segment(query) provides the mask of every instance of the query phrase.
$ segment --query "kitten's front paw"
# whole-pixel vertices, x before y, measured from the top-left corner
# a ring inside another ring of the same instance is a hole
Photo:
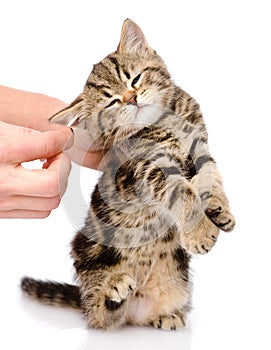
[[[216,242],[219,234],[219,230],[217,226],[214,225],[208,217],[205,214],[201,220],[193,230],[189,232],[183,233],[181,237],[181,241],[183,248],[187,250],[190,254],[206,254],[212,249]]]
[[[183,315],[177,315],[173,314],[171,315],[167,315],[159,316],[159,318],[151,322],[149,324],[155,328],[157,328],[165,330],[177,330],[184,327],[185,325],[185,316]]]
[[[219,203],[209,203],[213,205],[209,205],[206,211],[206,214],[215,225],[220,229],[226,232],[232,231],[235,225],[235,220],[234,216],[230,213],[229,209],[224,207],[220,205],[218,205],[222,203],[217,202]]]
[[[133,278],[129,274],[123,273],[116,273],[108,278],[106,285],[105,296],[106,294],[105,300],[105,304],[106,308],[112,311],[117,309],[124,303],[131,292],[137,288],[137,284]]]

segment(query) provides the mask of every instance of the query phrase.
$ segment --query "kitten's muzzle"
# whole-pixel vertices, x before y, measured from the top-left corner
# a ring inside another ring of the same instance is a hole
[[[129,104],[137,104],[137,96],[134,91],[131,91],[130,90],[126,91],[123,95],[123,102]]]

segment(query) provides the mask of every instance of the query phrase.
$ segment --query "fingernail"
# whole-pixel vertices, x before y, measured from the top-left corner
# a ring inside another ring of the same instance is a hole
[[[72,133],[67,142],[65,145],[64,151],[65,150],[69,149],[73,146],[74,142],[74,132],[72,128],[70,126],[69,129],[70,129]]]

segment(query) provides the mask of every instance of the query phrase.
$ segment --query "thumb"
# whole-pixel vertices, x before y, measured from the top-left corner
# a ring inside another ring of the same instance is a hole
[[[0,143],[0,158],[2,163],[8,163],[17,164],[43,158],[49,158],[71,147],[73,143],[73,134],[70,128],[66,127],[57,130],[40,133],[31,133],[27,135],[23,136],[16,136],[16,138],[2,140]]]

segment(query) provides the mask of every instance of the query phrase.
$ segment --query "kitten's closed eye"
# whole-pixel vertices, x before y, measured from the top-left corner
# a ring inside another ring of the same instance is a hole
[[[121,103],[120,99],[115,99],[111,101],[105,108],[108,108],[113,106],[113,105]]]
[[[139,81],[141,77],[141,74],[138,74],[133,80],[131,84],[132,87],[138,87],[136,85]]]
[[[128,72],[124,71],[124,75],[125,75],[127,79],[130,79],[130,74]]]

